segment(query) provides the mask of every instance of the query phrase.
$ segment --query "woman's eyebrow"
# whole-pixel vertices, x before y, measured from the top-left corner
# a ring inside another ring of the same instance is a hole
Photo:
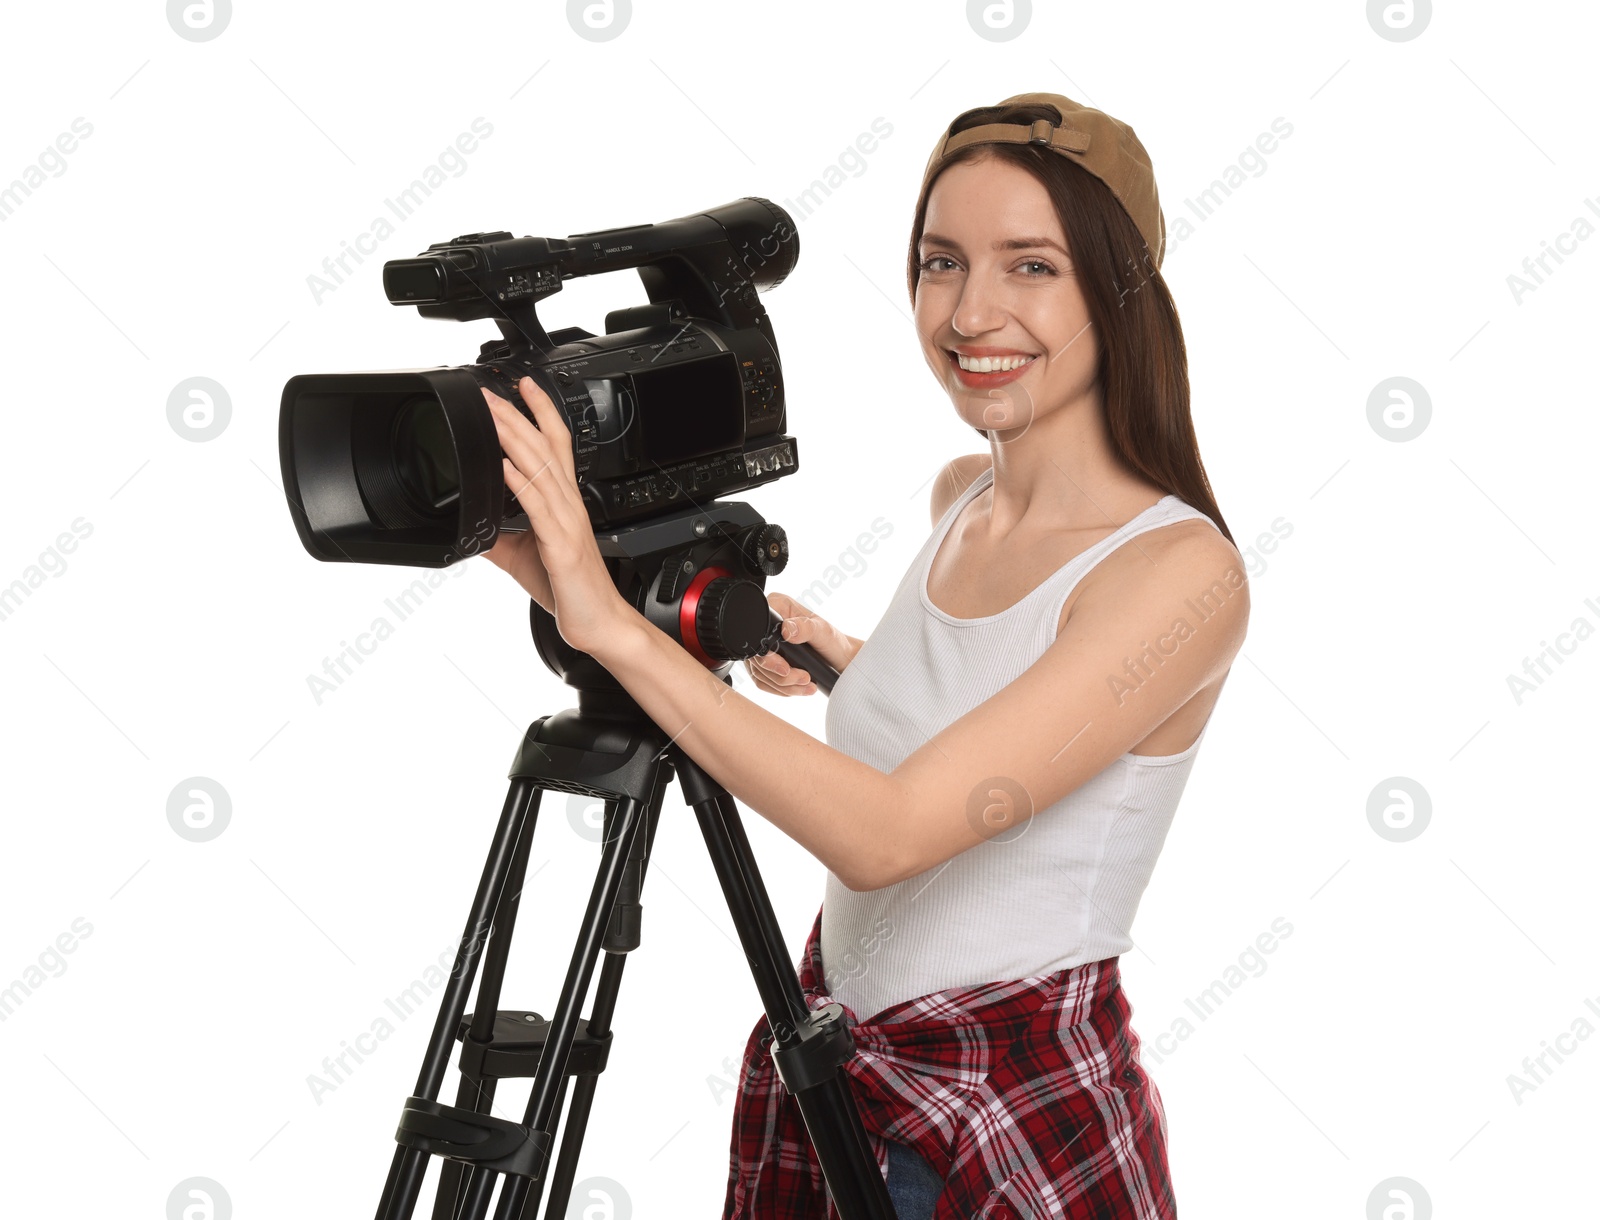
[[[1047,237],[1021,237],[998,240],[991,244],[993,250],[1021,250],[1043,248],[1052,248],[1065,255],[1069,254],[1060,244]],[[924,234],[920,244],[932,244],[944,246],[961,251],[960,245],[951,238],[936,234]]]

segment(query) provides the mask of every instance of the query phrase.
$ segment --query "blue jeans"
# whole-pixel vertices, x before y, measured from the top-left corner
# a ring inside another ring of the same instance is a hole
[[[888,1170],[886,1184],[899,1220],[931,1220],[935,1204],[944,1187],[944,1180],[933,1167],[910,1147],[893,1141],[888,1141]]]

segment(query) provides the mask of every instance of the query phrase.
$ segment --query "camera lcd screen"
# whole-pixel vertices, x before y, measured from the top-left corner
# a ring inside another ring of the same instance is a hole
[[[744,441],[743,397],[736,356],[729,351],[708,358],[636,372],[632,375],[645,452],[654,463],[664,465],[737,447]]]

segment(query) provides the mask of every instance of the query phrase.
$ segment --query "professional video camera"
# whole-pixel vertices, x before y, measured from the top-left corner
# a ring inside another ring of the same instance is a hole
[[[320,560],[444,567],[491,547],[498,533],[527,531],[528,519],[504,481],[496,428],[479,387],[487,387],[531,417],[515,383],[529,374],[563,413],[572,432],[577,477],[596,531],[657,516],[778,479],[797,470],[796,440],[787,434],[781,367],[772,327],[756,291],[779,285],[796,264],[799,239],[788,213],[765,199],[749,197],[675,220],[553,238],[479,232],[432,245],[419,257],[385,262],[382,285],[391,304],[417,306],[420,315],[464,321],[493,317],[504,338],[482,344],[476,363],[460,366],[293,376],[283,388],[279,438],[283,485],[305,549]],[[574,326],[546,334],[535,307],[570,278],[637,267],[651,303],[610,311],[601,337]]]
[[[477,232],[383,266],[388,300],[459,322],[493,317],[502,333],[470,366],[293,376],[283,388],[279,442],[286,496],[303,546],[320,560],[444,567],[488,548],[500,532],[525,532],[530,524],[505,483],[496,426],[480,388],[490,389],[532,418],[515,386],[527,374],[550,396],[572,430],[576,472],[601,552],[620,592],[728,686],[733,662],[774,650],[829,692],[838,676],[808,645],[785,641],[763,586],[788,563],[786,534],[746,504],[721,498],[795,472],[777,348],[756,289],[777,286],[797,263],[798,239],[788,215],[766,200],[751,197],[663,223],[552,238]],[[404,1102],[379,1220],[411,1220],[431,1158],[443,1160],[432,1215],[484,1220],[498,1184],[498,1217],[534,1216],[548,1188],[550,1216],[565,1215],[598,1079],[607,1062],[623,961],[641,941],[641,894],[666,787],[675,776],[698,821],[767,1014],[773,1060],[801,1110],[838,1212],[851,1220],[892,1220],[893,1208],[841,1069],[855,1049],[841,1005],[808,1008],[731,795],[664,729],[649,719],[614,674],[561,638],[554,615],[530,599],[533,641],[546,665],[579,693],[579,707],[534,720],[518,745],[507,795],[413,1094]],[[605,801],[601,861],[553,1016],[498,1005],[543,792]],[[574,327],[545,334],[534,308],[567,278],[637,267],[651,303],[608,312],[604,337]],[[533,1077],[522,1123],[490,1113],[500,1080]],[[455,1105],[438,1100],[455,1042],[462,1043]],[[589,1016],[579,1019],[600,952],[606,957]],[[568,1124],[558,1151],[555,1142],[569,1088]],[[481,964],[475,1010],[466,1008]]]

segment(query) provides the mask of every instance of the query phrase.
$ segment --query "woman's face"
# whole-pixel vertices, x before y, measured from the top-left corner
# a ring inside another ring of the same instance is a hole
[[[964,422],[983,430],[999,430],[1001,441],[1018,438],[1035,419],[1085,394],[1095,384],[1098,349],[1087,306],[1067,250],[1067,240],[1044,186],[1024,169],[994,157],[954,165],[940,174],[930,193],[918,258],[922,266],[915,299],[915,323],[924,355]],[[974,375],[959,372],[956,352],[991,360]],[[1004,358],[1032,358],[1018,371],[1005,371],[998,362]]]

